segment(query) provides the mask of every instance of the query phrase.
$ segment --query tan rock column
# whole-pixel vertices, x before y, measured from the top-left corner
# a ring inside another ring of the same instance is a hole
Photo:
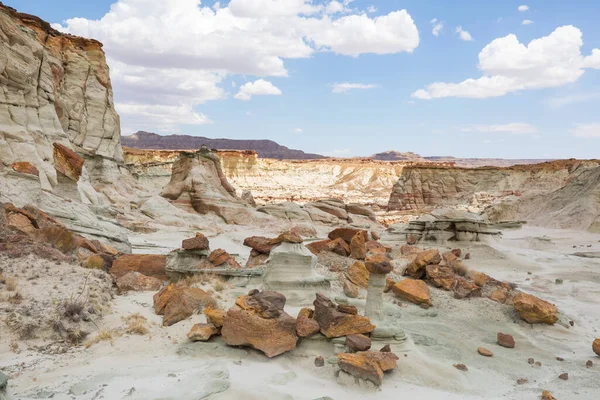
[[[366,269],[370,272],[370,276],[367,291],[367,296],[365,310],[365,316],[367,316],[374,325],[377,325],[383,321],[383,296],[386,280],[386,276],[393,268],[388,257],[381,255],[377,255],[367,258],[365,263]]]

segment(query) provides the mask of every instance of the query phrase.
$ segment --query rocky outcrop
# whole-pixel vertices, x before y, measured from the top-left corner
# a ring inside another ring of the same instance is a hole
[[[552,304],[536,297],[525,293],[518,293],[513,300],[514,306],[522,319],[530,323],[543,323],[552,325],[558,321],[557,308]]]
[[[254,218],[253,214],[254,210],[237,196],[234,189],[224,176],[218,156],[210,151],[204,149],[194,153],[182,153],[173,166],[170,183],[162,191],[161,196],[166,198],[202,214],[206,214],[212,212],[223,218],[227,223],[242,224],[251,222]]]
[[[392,370],[396,368],[396,362],[398,358],[394,353],[388,352],[381,352],[365,351],[353,354],[347,353],[342,353],[338,354],[338,365],[340,369],[352,375],[357,378],[369,380],[379,386],[383,383],[384,372]]]
[[[118,279],[131,272],[137,272],[147,276],[156,278],[163,281],[169,280],[167,279],[165,267],[166,268],[167,257],[163,255],[147,254],[130,254],[120,256],[114,261],[110,273],[117,279]]]
[[[157,315],[163,315],[163,326],[169,326],[188,318],[195,312],[202,309],[213,301],[209,294],[198,288],[188,287],[181,283],[167,285],[153,296],[154,310]]]
[[[325,296],[317,292],[314,304],[315,309],[314,318],[318,323],[320,327],[321,333],[330,338],[346,336],[352,334],[363,334],[371,332],[376,328],[371,323],[369,318],[356,314],[351,314],[340,311],[334,302]]]
[[[7,165],[17,162],[29,162],[39,170],[42,186],[48,190],[57,185],[57,179],[52,156],[54,143],[91,155],[98,155],[122,162],[119,120],[113,104],[113,95],[109,73],[101,42],[63,34],[51,28],[49,24],[36,17],[19,12],[0,4],[0,62],[4,89],[0,95],[0,160]]]

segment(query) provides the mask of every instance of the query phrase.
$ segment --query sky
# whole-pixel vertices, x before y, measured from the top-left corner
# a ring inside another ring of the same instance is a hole
[[[291,148],[338,157],[365,156],[388,150],[411,151],[426,156],[521,158],[600,158],[600,44],[600,1],[512,0],[240,0],[220,1],[200,0],[2,0],[19,11],[40,16],[62,31],[102,41],[111,71],[115,102],[124,135],[143,130],[164,134],[180,134],[237,139],[270,139]]]

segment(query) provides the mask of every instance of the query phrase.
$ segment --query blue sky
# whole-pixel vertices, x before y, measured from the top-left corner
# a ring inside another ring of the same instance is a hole
[[[600,142],[600,49],[600,29],[597,24],[600,1],[481,1],[411,0],[357,0],[349,2],[294,0],[237,0],[216,2],[191,0],[121,0],[110,9],[115,0],[76,1],[6,0],[6,4],[59,25],[58,29],[102,40],[110,63],[117,109],[121,115],[124,135],[140,129],[162,133],[178,133],[244,139],[271,139],[289,147],[328,155],[359,156],[387,150],[413,151],[423,155],[451,155],[459,157],[542,158],[599,158]],[[441,23],[442,27],[435,36],[432,29]]]

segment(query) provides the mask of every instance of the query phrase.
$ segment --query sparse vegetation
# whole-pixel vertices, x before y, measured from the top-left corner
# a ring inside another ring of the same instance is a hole
[[[15,292],[15,293],[9,296],[7,300],[9,303],[14,304],[19,304],[22,302],[23,298],[23,297],[20,292]]]
[[[13,278],[6,278],[5,283],[5,289],[8,291],[16,291],[17,287],[17,281]]]
[[[477,271],[472,271],[468,273],[468,277],[473,280],[473,281],[477,286],[482,287],[487,283],[488,279],[487,275]]]
[[[68,230],[64,227],[57,225],[47,225],[42,228],[41,233],[47,242],[51,244],[55,248],[66,254],[72,253],[77,248],[77,244],[76,239],[72,232]]]
[[[89,269],[96,269],[100,270],[103,269],[104,265],[104,260],[101,256],[97,255],[93,255],[89,257],[82,263],[82,267]]]
[[[116,330],[101,330],[96,336],[85,344],[85,347],[88,348],[100,342],[105,341],[109,341],[112,346],[114,343],[114,339],[121,335],[119,334],[121,333]]]
[[[149,334],[149,329],[147,321],[145,317],[138,313],[135,313],[123,318],[127,325],[125,332],[129,334],[144,335]]]

